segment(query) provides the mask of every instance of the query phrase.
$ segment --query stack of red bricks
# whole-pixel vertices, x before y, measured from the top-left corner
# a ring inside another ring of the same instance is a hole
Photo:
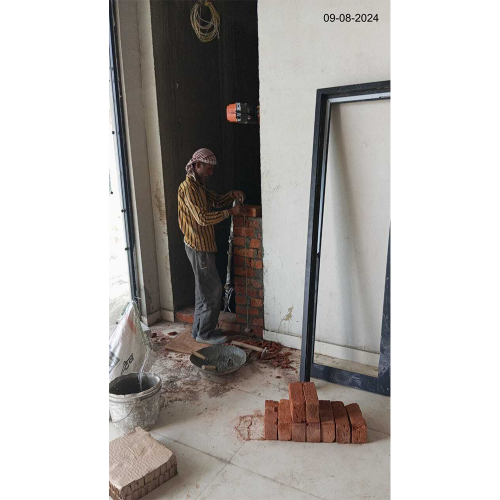
[[[365,420],[357,403],[353,403],[345,406],[342,401],[333,401],[319,400],[314,382],[294,382],[289,384],[289,398],[278,401],[265,400],[264,432],[266,440],[273,440],[303,442],[348,443],[361,444],[367,442],[367,429]]]
[[[263,338],[264,320],[264,312],[263,303],[264,299],[263,282],[263,259],[262,236],[262,211],[261,206],[251,205],[242,205],[243,215],[234,217],[233,261],[237,323],[241,325],[241,330],[247,327],[251,328],[253,334]]]

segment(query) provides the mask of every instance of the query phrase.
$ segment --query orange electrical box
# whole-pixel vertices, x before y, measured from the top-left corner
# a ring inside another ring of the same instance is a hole
[[[234,103],[228,105],[226,111],[228,121],[234,123],[248,124],[252,124],[259,123],[259,107],[255,108],[250,107],[247,103]]]
[[[227,106],[227,120],[230,122],[237,122],[236,113],[236,104],[231,104]]]

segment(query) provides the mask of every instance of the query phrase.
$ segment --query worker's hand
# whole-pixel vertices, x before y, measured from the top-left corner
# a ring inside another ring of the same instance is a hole
[[[238,203],[242,204],[244,201],[246,197],[244,192],[242,191],[234,190],[233,192],[232,190],[233,197],[236,199]]]
[[[233,216],[244,215],[245,212],[242,206],[243,205],[235,205],[235,206],[228,210],[229,214]]]

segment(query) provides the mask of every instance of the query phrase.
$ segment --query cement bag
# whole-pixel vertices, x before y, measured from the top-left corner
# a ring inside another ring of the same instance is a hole
[[[133,372],[148,371],[151,367],[154,361],[154,354],[152,351],[152,344],[150,339],[141,325],[140,316],[136,303],[132,301],[128,304],[122,317],[116,328],[109,338],[109,380],[110,382],[119,376]]]

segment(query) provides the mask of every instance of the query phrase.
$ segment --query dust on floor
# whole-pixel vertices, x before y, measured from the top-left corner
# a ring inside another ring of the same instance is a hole
[[[220,397],[236,388],[235,383],[243,377],[250,377],[257,372],[267,374],[272,378],[281,379],[284,384],[297,380],[300,361],[300,351],[284,347],[280,344],[260,339],[243,336],[234,337],[234,339],[262,348],[267,347],[267,354],[262,359],[259,352],[252,351],[247,356],[247,361],[244,367],[238,371],[220,378],[220,380],[214,381],[201,370],[191,363],[189,354],[179,353],[165,349],[165,345],[174,337],[167,334],[175,330],[172,323],[167,328],[155,327],[153,331],[153,340],[157,349],[155,353],[156,358],[151,371],[162,378],[162,408],[171,403],[179,401],[196,402],[200,400],[202,394],[207,394],[212,398]],[[258,439],[263,439],[263,414],[261,410],[255,410],[253,414],[240,416],[235,428],[238,438],[243,441]],[[182,331],[186,326],[182,324],[177,324],[177,331]]]

